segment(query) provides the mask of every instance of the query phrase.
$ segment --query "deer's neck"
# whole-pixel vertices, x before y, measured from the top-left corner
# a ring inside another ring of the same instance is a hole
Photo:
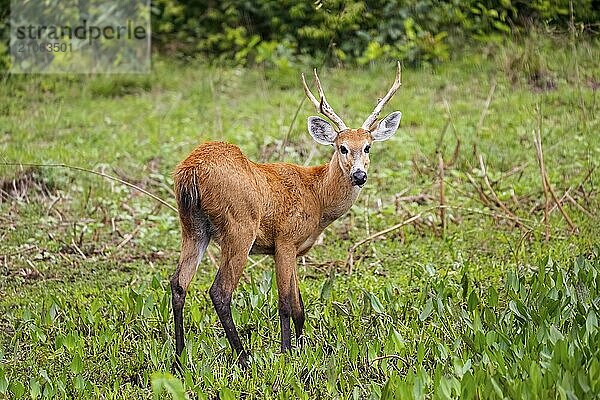
[[[352,185],[350,177],[341,169],[337,154],[335,152],[329,163],[323,166],[322,179],[319,183],[316,191],[319,195],[321,202],[322,213],[321,224],[323,228],[346,213],[350,209],[360,192],[360,187]]]

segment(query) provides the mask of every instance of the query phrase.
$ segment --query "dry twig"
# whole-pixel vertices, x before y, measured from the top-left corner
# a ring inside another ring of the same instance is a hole
[[[577,202],[567,191],[565,194],[566,198],[575,206],[578,208],[585,214],[589,217],[591,218],[595,218],[595,215],[578,203]]]
[[[572,221],[562,206],[561,202],[558,198],[549,180],[547,172],[545,168],[541,138],[541,121],[538,128],[538,129],[534,134],[534,143],[536,147],[536,152],[542,178],[546,200],[545,215],[545,220],[547,228],[547,234],[546,238],[548,239],[549,235],[548,207],[549,203],[548,192],[549,192],[553,200],[570,227],[572,232],[577,232],[577,228]]]
[[[354,261],[354,251],[359,247],[366,243],[370,242],[375,239],[381,236],[398,229],[415,221],[421,218],[422,213],[420,213],[400,223],[394,225],[381,231],[375,233],[371,235],[366,238],[359,241],[352,245],[348,252],[348,256],[346,264],[348,265],[348,273],[351,274],[352,272]]]
[[[438,154],[439,164],[439,169],[440,191],[440,217],[441,221],[442,237],[443,237],[446,230],[446,225],[445,206],[444,208],[445,202],[445,198],[444,175],[444,164],[443,157],[441,153]]]
[[[492,203],[491,199],[487,196],[483,190],[483,189],[467,171],[466,173],[465,173],[469,181],[473,187],[477,190],[479,197],[481,201],[484,206],[489,207]]]
[[[483,109],[482,109],[479,120],[476,127],[476,135],[478,135],[483,125],[485,118],[487,114],[497,85],[497,81],[494,81],[491,86]]]
[[[402,227],[419,221],[425,213],[436,210],[440,208],[461,210],[471,213],[489,216],[494,218],[507,219],[515,222],[518,220],[521,225],[529,231],[533,231],[535,229],[527,225],[523,222],[534,222],[529,220],[517,217],[513,215],[494,213],[481,210],[458,206],[448,205],[447,204],[442,206],[435,206],[428,208],[413,216],[399,223],[377,232],[355,243],[349,248],[346,263],[348,274],[351,274],[354,266],[354,253],[357,248],[386,234],[394,231]]]
[[[492,195],[494,202],[508,215],[514,218],[515,224],[520,227],[523,227],[518,217],[509,210],[499,198],[490,183],[487,172],[486,167],[482,156],[480,153],[479,158],[479,163],[483,174],[483,178],[486,186]]]
[[[149,192],[144,189],[129,182],[114,176],[98,171],[76,166],[61,163],[51,164],[22,163],[12,163],[0,162],[0,165],[7,166],[18,166],[41,167],[62,168],[75,170],[93,174],[118,182],[143,193],[149,196],[160,203],[174,211],[177,212],[177,209],[172,205],[163,200],[157,196]]]

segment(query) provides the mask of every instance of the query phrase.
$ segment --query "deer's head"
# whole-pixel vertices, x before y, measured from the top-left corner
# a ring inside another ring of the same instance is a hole
[[[367,172],[369,165],[369,153],[372,142],[387,140],[395,133],[399,125],[402,114],[398,111],[392,112],[376,124],[377,118],[384,106],[390,99],[401,85],[401,67],[398,61],[396,80],[386,95],[380,99],[372,113],[358,129],[349,129],[328,103],[316,71],[314,69],[314,75],[319,95],[320,101],[316,99],[307,86],[303,73],[302,80],[305,93],[318,111],[329,119],[334,125],[319,117],[314,116],[308,117],[308,131],[317,143],[334,146],[340,168],[349,178],[353,185],[362,187],[367,179]]]

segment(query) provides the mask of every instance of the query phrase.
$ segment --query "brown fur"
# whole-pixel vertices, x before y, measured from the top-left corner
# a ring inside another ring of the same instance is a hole
[[[306,167],[285,163],[261,164],[250,161],[236,145],[219,142],[203,143],[177,166],[173,176],[182,232],[181,254],[177,268],[171,280],[172,300],[175,330],[177,365],[184,346],[183,323],[183,310],[187,290],[210,240],[214,239],[221,247],[220,265],[209,294],[229,342],[243,365],[247,358],[231,314],[231,298],[241,276],[247,258],[250,253],[273,255],[275,260],[281,330],[281,350],[291,349],[290,317],[293,321],[297,343],[301,346],[304,320],[304,311],[296,270],[296,258],[309,250],[326,227],[349,210],[366,181],[369,164],[368,149],[373,141],[387,140],[397,130],[402,114],[398,111],[391,113],[375,126],[374,122],[385,104],[400,86],[400,63],[391,90],[380,101],[360,129],[349,129],[326,101],[322,87],[315,69],[314,73],[320,99],[316,99],[309,90],[302,74],[302,81],[305,93],[318,111],[329,118],[341,132],[337,134],[329,122],[317,117],[308,117],[308,130],[317,143],[334,145],[334,153],[329,163],[314,167]]]
[[[353,157],[360,157],[366,170],[369,163],[368,154],[364,152],[364,146],[372,141],[369,132],[360,129],[343,131],[335,141],[335,151],[329,163],[319,166],[305,167],[287,163],[261,164],[250,161],[236,145],[220,142],[210,142],[201,144],[179,164],[173,174],[182,230],[182,244],[179,264],[172,281],[174,310],[183,306],[185,294],[209,240],[213,239],[221,246],[222,260],[210,294],[217,309],[221,300],[228,309],[231,296],[239,281],[248,254],[269,254],[275,257],[277,282],[281,308],[288,308],[296,327],[296,337],[301,336],[304,315],[296,271],[295,258],[306,253],[328,225],[349,210],[359,193],[360,188],[351,184],[350,169]],[[245,354],[231,320],[232,332],[225,330],[232,346],[241,356]],[[290,347],[290,340],[282,321],[282,351]],[[342,155],[338,149],[342,144],[349,149],[348,155]],[[183,338],[180,332],[177,349],[179,355],[183,345]],[[177,301],[178,292],[181,299]]]
[[[256,235],[250,252],[254,254],[274,254],[276,242],[284,242],[294,246],[297,256],[300,248],[308,252],[307,240],[320,234],[326,226],[348,211],[358,194],[359,188],[353,186],[348,174],[351,164],[336,151],[328,164],[315,167],[305,167],[287,163],[258,164],[249,160],[236,145],[220,142],[209,142],[200,145],[184,160],[179,164],[174,173],[175,191],[178,199],[183,188],[193,188],[197,194],[196,205],[208,216],[215,241],[220,244],[234,225],[241,224]],[[346,143],[352,153],[360,153],[366,169],[369,165],[368,154],[362,152],[363,143],[371,143],[368,132],[360,130],[349,130],[339,135],[336,144]],[[188,235],[191,224],[187,215],[181,215],[183,235]]]

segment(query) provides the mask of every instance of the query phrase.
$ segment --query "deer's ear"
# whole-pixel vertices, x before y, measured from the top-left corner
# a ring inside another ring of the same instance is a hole
[[[333,144],[337,136],[337,134],[333,128],[330,123],[321,118],[314,116],[308,117],[308,130],[310,134],[316,142],[322,144],[329,145]]]
[[[395,111],[386,116],[383,120],[380,121],[375,130],[371,132],[372,137],[374,141],[384,141],[388,139],[397,131],[402,115],[402,113],[398,111]]]

